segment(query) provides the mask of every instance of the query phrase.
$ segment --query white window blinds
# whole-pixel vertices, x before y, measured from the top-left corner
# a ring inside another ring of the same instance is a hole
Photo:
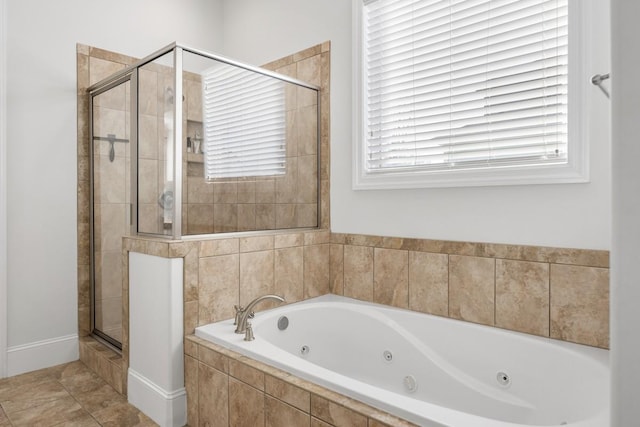
[[[284,82],[270,77],[239,68],[222,64],[205,71],[202,75],[205,166],[205,179],[279,175],[285,173],[285,162],[286,150],[285,143],[286,123]]]
[[[566,163],[568,158],[567,128],[568,10],[567,0],[372,0],[364,3],[363,14],[364,45],[365,163],[367,173],[417,169],[434,171]]]

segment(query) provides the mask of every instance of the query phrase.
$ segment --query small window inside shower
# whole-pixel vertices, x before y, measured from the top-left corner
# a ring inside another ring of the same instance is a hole
[[[318,226],[319,167],[318,130],[318,91],[270,72],[223,59],[218,60],[184,50],[183,59],[183,172],[182,195],[182,234],[186,235],[314,227]],[[296,79],[296,74],[286,73]],[[291,68],[295,73],[295,63]]]
[[[214,181],[221,178],[237,178],[264,177],[282,175],[286,174],[286,112],[285,83],[276,79],[222,63],[218,63],[202,73],[203,127],[204,174],[207,181]]]

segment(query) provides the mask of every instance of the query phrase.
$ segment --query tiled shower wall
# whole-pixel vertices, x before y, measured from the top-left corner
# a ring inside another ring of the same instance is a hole
[[[328,292],[329,233],[320,231],[292,233],[286,232],[245,239],[224,239],[183,242],[134,238],[125,238],[122,255],[122,309],[123,317],[122,334],[123,352],[122,357],[89,337],[90,327],[89,174],[88,141],[89,135],[87,86],[135,61],[136,59],[87,46],[78,45],[78,294],[78,309],[81,359],[90,367],[118,390],[126,394],[126,377],[128,358],[128,251],[134,251],[159,256],[185,258],[185,331],[192,334],[195,326],[219,319],[236,304],[265,291],[283,292],[289,301],[295,301]],[[321,85],[320,136],[320,152],[313,154],[314,161],[320,158],[320,193],[321,227],[327,230],[329,226],[329,85],[330,43],[326,42],[269,64],[264,67]],[[147,72],[144,80],[147,94],[158,94],[146,101],[140,130],[146,141],[141,141],[141,158],[148,161],[150,173],[142,172],[149,185],[153,184],[156,172],[150,164],[162,158],[163,129],[153,106],[162,100],[164,93],[160,84],[153,84],[160,80]],[[196,111],[189,101],[199,90],[194,77],[188,74],[185,83],[187,94],[185,121],[192,122],[199,120]],[[147,224],[151,228],[161,225],[154,204],[149,201],[149,208],[154,208],[142,219],[155,221]],[[90,63],[102,64],[112,71],[90,78]],[[289,218],[297,222],[300,217],[298,207],[294,204]],[[222,274],[216,268],[222,265],[231,268]],[[214,311],[209,307],[214,301],[217,305]],[[293,122],[299,117],[291,117]]]
[[[116,353],[89,337],[91,330],[91,297],[90,292],[91,276],[90,217],[89,123],[89,98],[86,91],[89,86],[134,62],[134,58],[79,44],[76,49],[77,71],[77,103],[78,137],[77,141],[78,163],[78,332],[80,338],[80,358],[84,362],[117,390],[121,392],[127,392],[123,382],[126,378],[122,358]],[[113,163],[109,162],[107,152],[102,150],[98,153],[100,161],[119,169],[113,175],[126,180],[129,162],[123,145],[117,144],[116,149],[116,158]],[[117,244],[126,229],[124,209],[121,215],[111,215],[114,222],[111,238],[115,238]],[[121,256],[111,257],[114,263],[108,266],[102,265],[101,270],[107,269],[112,276],[122,276]],[[109,206],[107,210],[114,211],[115,206]],[[116,291],[121,292],[121,284]],[[121,234],[113,230],[122,230]],[[118,312],[122,312],[121,307]]]
[[[302,227],[316,227],[318,215],[318,188],[320,183],[316,181],[318,161],[317,143],[318,105],[314,91],[285,82],[286,134],[286,173],[282,176],[217,179],[214,183],[204,182],[203,153],[186,153],[186,138],[202,138],[201,76],[185,73],[185,92],[187,99],[184,110],[185,121],[183,125],[186,133],[183,139],[183,178],[184,182],[183,213],[183,234],[205,234],[225,232],[283,229]],[[267,65],[264,68],[328,89],[328,63],[329,43],[325,43]]]

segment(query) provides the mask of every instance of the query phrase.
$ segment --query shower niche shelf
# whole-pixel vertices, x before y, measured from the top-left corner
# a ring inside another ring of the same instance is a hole
[[[200,121],[188,119],[187,122],[187,132],[184,143],[184,152],[186,155],[186,159],[188,163],[197,163],[204,164],[204,155],[202,151],[203,136],[203,123]],[[198,149],[199,147],[199,152],[194,152],[196,145],[195,140],[199,139]],[[191,140],[191,145],[186,141]]]
[[[198,163],[203,164],[204,162],[204,154],[202,153],[191,153],[187,152],[186,154],[187,162],[190,163]]]

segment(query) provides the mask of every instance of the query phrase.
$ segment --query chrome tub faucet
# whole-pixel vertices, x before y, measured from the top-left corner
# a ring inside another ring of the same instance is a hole
[[[254,338],[250,323],[248,321],[249,319],[254,317],[254,313],[253,308],[259,303],[265,300],[272,299],[282,302],[286,302],[284,298],[277,295],[269,294],[257,298],[252,301],[244,308],[241,306],[233,306],[236,309],[235,320],[234,324],[238,327],[236,327],[235,333],[240,334],[245,334],[245,340],[250,341],[254,339]]]

